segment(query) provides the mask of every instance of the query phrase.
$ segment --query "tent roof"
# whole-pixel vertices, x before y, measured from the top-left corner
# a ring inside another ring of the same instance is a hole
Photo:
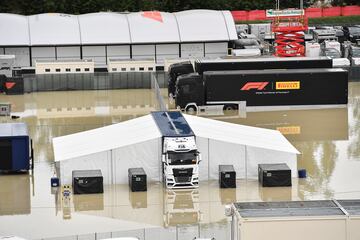
[[[79,45],[81,41],[80,38],[79,25],[77,16],[73,15],[66,14],[52,13],[48,13],[44,14],[41,14],[29,16],[30,40],[32,46],[41,45]]]
[[[174,13],[152,11],[129,13],[102,12],[79,15],[75,15],[56,13],[48,13],[29,16],[24,16],[13,14],[0,14],[0,46],[6,46],[19,45],[24,46],[71,45],[122,44],[132,44],[188,42],[206,42],[227,41],[237,39],[237,35],[233,18],[229,11],[202,10],[190,10]]]
[[[139,118],[138,118],[116,124],[111,125],[91,130],[55,138],[53,140],[55,161],[60,161],[105,151],[154,139],[162,137],[150,114]]]
[[[158,42],[156,43],[176,42],[180,42],[179,32],[176,19],[174,14],[165,12],[159,12],[156,11],[152,12],[142,12],[132,13],[127,15],[131,37],[132,43],[151,43]]]
[[[80,14],[78,18],[80,27],[81,39],[82,44],[123,44],[130,43],[131,41],[130,33],[128,27],[128,21],[126,15],[114,13],[104,12],[99,13],[93,13],[81,15]]]
[[[194,40],[199,41],[225,41],[237,39],[236,32],[230,30],[235,29],[234,21],[225,16],[228,11],[202,10],[189,10],[176,13],[175,14],[178,24],[181,42],[193,42]]]
[[[95,153],[101,152],[143,142],[161,137],[161,134],[151,114],[120,123],[100,128],[55,138],[54,137],[53,142],[55,161],[60,161],[88,155]],[[272,150],[292,153],[297,154],[299,153],[296,148],[292,146],[290,142],[278,131],[235,124],[188,115],[184,115],[185,119],[190,125],[196,136],[232,143]]]
[[[261,148],[292,153],[299,154],[299,152],[279,131],[241,125],[219,121],[210,119],[193,116],[189,115],[184,115],[187,121],[190,125],[196,136],[227,142]]]
[[[30,45],[29,34],[28,20],[26,16],[19,15],[13,14],[7,14],[3,13],[5,14],[0,14],[0,45],[17,46],[26,46]]]

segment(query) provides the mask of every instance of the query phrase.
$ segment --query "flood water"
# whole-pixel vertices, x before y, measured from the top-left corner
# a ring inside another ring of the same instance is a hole
[[[293,179],[293,186],[289,188],[261,188],[256,180],[237,180],[237,189],[219,189],[217,181],[201,182],[199,189],[190,191],[165,191],[161,183],[151,183],[146,193],[130,193],[127,185],[117,185],[105,186],[104,194],[73,196],[69,199],[63,199],[59,190],[50,188],[50,179],[54,173],[53,155],[51,142],[52,138],[124,121],[147,114],[158,107],[152,90],[124,90],[32,93],[19,96],[0,95],[0,102],[11,102],[13,115],[19,115],[20,119],[12,120],[8,117],[0,117],[0,122],[27,122],[31,136],[34,142],[35,158],[35,170],[28,174],[0,175],[0,235],[15,235],[29,239],[97,239],[121,236],[137,236],[140,240],[150,239],[192,239],[196,237],[214,237],[218,240],[230,240],[228,220],[224,214],[224,205],[236,201],[257,201],[360,198],[360,83],[351,82],[349,86],[349,103],[347,107],[331,109],[275,111],[248,113],[244,116],[225,115],[212,117],[218,120],[264,128],[276,129],[282,132],[295,147],[302,153],[298,158],[298,168],[306,168],[308,177],[304,179]]]

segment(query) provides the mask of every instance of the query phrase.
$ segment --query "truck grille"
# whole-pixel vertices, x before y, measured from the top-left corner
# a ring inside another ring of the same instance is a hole
[[[190,182],[191,181],[191,177],[175,177],[176,184],[177,183]]]

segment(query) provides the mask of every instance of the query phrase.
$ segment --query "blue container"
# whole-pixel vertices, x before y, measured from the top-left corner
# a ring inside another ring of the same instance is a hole
[[[55,177],[52,177],[51,180],[51,187],[58,187],[60,185],[59,178]]]
[[[299,169],[298,172],[298,177],[301,178],[306,178],[307,176],[306,169]]]
[[[20,171],[29,170],[30,166],[30,152],[29,141],[30,141],[26,124],[24,123],[5,123],[0,125],[0,170],[7,171]]]

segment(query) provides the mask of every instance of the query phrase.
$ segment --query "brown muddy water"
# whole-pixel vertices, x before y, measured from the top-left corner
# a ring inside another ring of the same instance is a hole
[[[69,199],[62,199],[60,191],[50,187],[50,178],[54,175],[53,155],[51,142],[52,138],[124,121],[147,114],[158,107],[152,90],[128,90],[53,92],[34,93],[17,96],[0,95],[0,102],[11,102],[13,114],[22,117],[16,120],[0,116],[0,122],[27,122],[31,136],[34,141],[35,159],[35,170],[28,174],[0,175],[0,235],[15,235],[29,239],[98,239],[122,236],[137,236],[140,240],[165,239],[189,240],[198,237],[214,237],[218,240],[230,240],[228,219],[224,216],[224,205],[236,201],[257,201],[360,198],[360,83],[349,83],[349,103],[347,107],[331,109],[275,111],[248,113],[244,116],[225,115],[212,117],[219,120],[240,124],[280,130],[301,153],[298,158],[298,167],[307,169],[307,179],[293,179],[293,188],[261,188],[255,180],[238,180],[236,189],[219,189],[217,181],[201,182],[199,189],[190,191],[165,191],[160,183],[150,183],[147,193],[130,193],[127,185],[105,186],[104,194],[73,196]]]

